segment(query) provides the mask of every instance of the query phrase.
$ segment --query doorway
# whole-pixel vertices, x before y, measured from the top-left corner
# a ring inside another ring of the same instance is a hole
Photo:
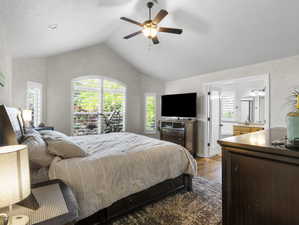
[[[253,76],[239,79],[219,81],[220,82],[207,83],[205,86],[207,93],[207,134],[208,132],[206,143],[207,141],[208,153],[209,157],[220,154],[221,153],[221,149],[217,142],[218,140],[236,135],[235,129],[239,126],[260,127],[261,129],[270,128],[270,91],[269,75],[268,75]]]

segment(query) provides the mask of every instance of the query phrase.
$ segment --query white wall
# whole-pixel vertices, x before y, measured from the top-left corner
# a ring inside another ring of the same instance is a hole
[[[6,29],[4,25],[5,24],[3,19],[1,16],[2,12],[0,9],[0,72],[1,72],[5,75],[6,79],[5,87],[0,87],[0,104],[4,104],[9,106],[11,103],[11,88],[12,66],[11,57],[10,55],[7,34]]]
[[[121,81],[127,85],[127,130],[133,132],[142,132],[144,120],[143,115],[143,97],[145,92],[152,91],[163,93],[164,91],[164,85],[158,80],[145,76],[119,56],[107,46],[102,44],[54,56],[47,58],[47,113],[48,124],[53,126],[58,130],[70,134],[71,130],[71,80],[80,76],[93,75],[106,76]]]
[[[47,123],[47,105],[46,101],[47,91],[46,93],[47,87],[47,75],[46,58],[26,58],[24,59],[13,59],[13,67],[12,88],[13,92],[12,93],[12,105],[16,107],[20,107],[24,109],[26,108],[26,98],[27,82],[32,81],[41,83],[43,86],[43,98],[42,105],[43,103],[42,116],[42,121]]]
[[[271,110],[270,108],[271,116],[271,127],[286,126],[285,119],[287,113],[292,109],[288,104],[288,98],[292,90],[299,87],[299,56],[295,56],[288,58],[266,62],[258,64],[245,66],[238,68],[201,75],[179,80],[167,82],[165,88],[167,94],[173,93],[192,92],[198,92],[200,97],[199,116],[198,114],[199,124],[199,143],[198,155],[203,156],[207,154],[204,150],[205,143],[206,117],[206,101],[205,103],[206,96],[203,89],[204,83],[222,80],[226,80],[243,77],[261,75],[269,73],[270,77],[271,91],[270,89]]]

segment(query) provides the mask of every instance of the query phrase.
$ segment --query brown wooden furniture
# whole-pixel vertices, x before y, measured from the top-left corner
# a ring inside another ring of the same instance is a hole
[[[129,213],[155,201],[157,201],[173,193],[184,190],[185,191],[192,191],[192,177],[186,174],[182,174],[176,178],[167,180],[160,183],[154,186],[140,192],[127,197],[116,202],[112,205],[106,208],[101,210],[94,214],[76,223],[76,225],[81,225],[106,224],[119,217]],[[18,126],[14,127],[11,125],[18,123],[17,117],[14,115],[10,115],[9,110],[4,106],[0,104],[0,134],[2,134],[2,142],[0,144],[11,145],[18,144],[18,140],[19,134],[16,133],[16,129],[19,130]]]
[[[299,206],[299,151],[290,150],[284,147],[276,147],[271,144],[273,140],[279,140],[284,138],[286,134],[286,129],[282,128],[276,128],[268,130],[224,139],[218,142],[222,146],[223,168],[223,225],[292,225],[299,224],[299,216],[298,212]]]
[[[234,125],[233,128],[233,135],[236,136],[250,133],[259,131],[264,130],[264,128],[260,126],[246,125]]]
[[[161,120],[160,122],[159,120],[160,139],[178,144],[186,148],[195,158],[196,155],[197,141],[197,120]]]

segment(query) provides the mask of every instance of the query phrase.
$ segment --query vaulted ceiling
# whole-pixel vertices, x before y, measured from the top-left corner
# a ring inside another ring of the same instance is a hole
[[[0,6],[4,15],[14,58],[16,57],[47,56],[103,42],[107,44],[120,55],[144,73],[166,80],[172,80],[210,72],[299,54],[299,1],[293,0],[280,1],[276,0],[228,0],[224,1],[214,0],[159,0],[159,4],[155,4],[154,13],[163,8],[169,11],[170,15],[160,24],[164,26],[179,27],[184,29],[183,35],[160,34],[160,44],[154,47],[142,34],[127,41],[121,38],[126,35],[138,31],[138,27],[119,20],[122,15],[142,22],[147,18],[146,0],[28,0],[0,0]],[[58,25],[57,30],[48,30],[48,25]]]

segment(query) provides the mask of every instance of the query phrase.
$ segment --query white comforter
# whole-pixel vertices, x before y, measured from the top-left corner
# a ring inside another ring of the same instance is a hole
[[[146,189],[165,180],[176,177],[184,173],[192,175],[195,175],[197,170],[195,161],[186,149],[178,145],[130,133],[113,133],[94,136],[90,136],[72,137],[72,140],[78,144],[89,153],[89,156],[82,158],[62,159],[58,158],[54,159],[50,167],[49,173],[50,179],[60,179],[70,185],[78,201],[80,209],[80,218],[84,218],[100,210],[109,206],[118,200]]]

